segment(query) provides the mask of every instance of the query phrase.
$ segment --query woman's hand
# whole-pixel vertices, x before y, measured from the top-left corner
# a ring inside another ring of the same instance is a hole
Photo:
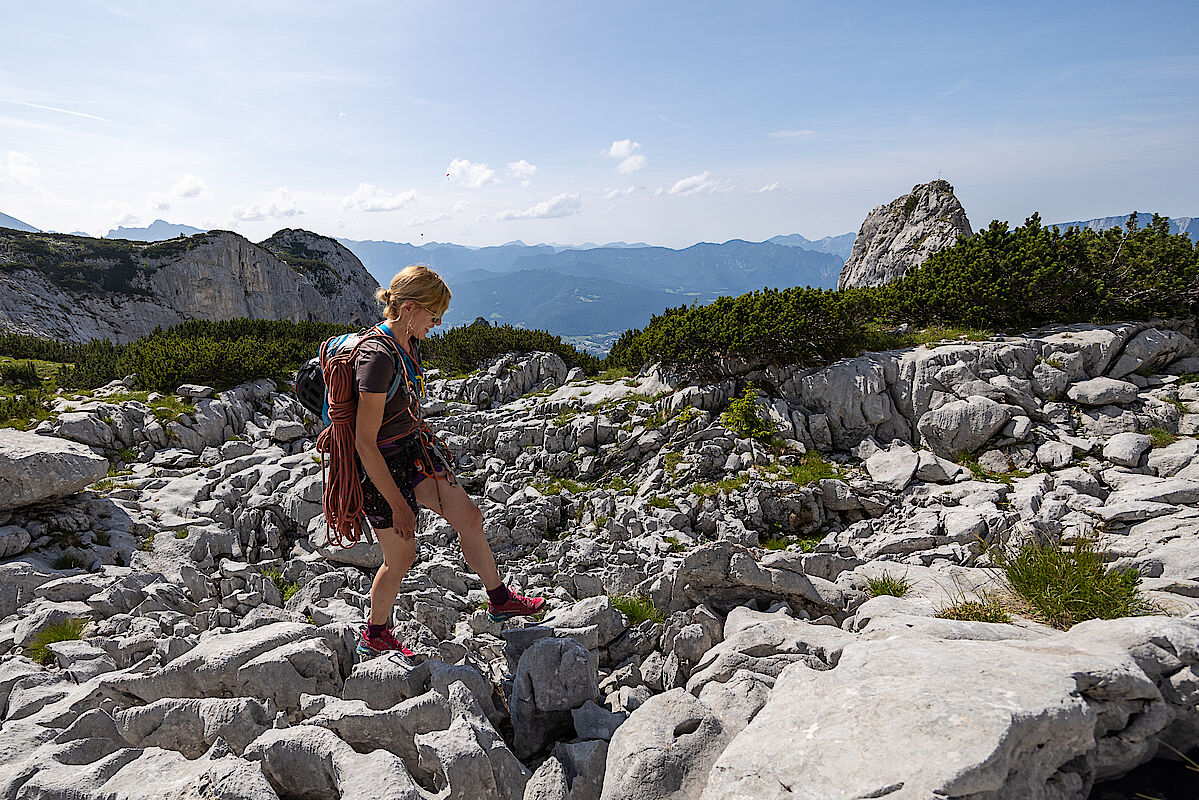
[[[416,516],[407,502],[401,497],[399,501],[390,503],[393,526],[401,539],[413,539],[415,535],[416,521]]]

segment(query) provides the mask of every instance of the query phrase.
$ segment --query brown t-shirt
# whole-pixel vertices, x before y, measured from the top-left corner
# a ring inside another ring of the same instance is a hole
[[[375,339],[362,344],[355,360],[355,399],[358,392],[388,393],[395,379],[397,369],[403,370],[397,344]],[[399,388],[391,399],[384,406],[383,421],[378,434],[378,440],[393,439],[411,434],[416,428],[415,419],[419,417],[419,400],[410,390],[408,381],[401,376]],[[410,338],[410,346],[418,365],[422,362],[419,345],[415,338]],[[411,413],[403,412],[407,405]]]

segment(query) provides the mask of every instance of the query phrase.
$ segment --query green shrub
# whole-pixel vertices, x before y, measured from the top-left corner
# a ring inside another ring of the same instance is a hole
[[[34,387],[24,391],[20,394],[9,397],[0,397],[0,427],[8,427],[25,429],[49,417],[49,395],[43,387]]]
[[[613,607],[620,611],[628,618],[630,625],[637,625],[647,620],[659,623],[664,622],[664,617],[647,596],[641,595],[609,595]]]
[[[651,507],[662,509],[668,509],[675,508],[675,503],[667,497],[659,495],[657,495],[649,499],[648,503]]]
[[[760,541],[760,545],[763,549],[770,550],[784,550],[789,546],[790,542],[786,537],[778,536],[771,536]]]
[[[991,594],[984,594],[980,599],[972,600],[963,598],[956,601],[936,612],[935,616],[940,618],[953,620],[998,623],[1007,623],[1012,619],[997,597]]]
[[[1091,619],[1108,619],[1152,613],[1154,609],[1140,593],[1141,575],[1135,570],[1115,570],[1107,568],[1101,554],[1093,541],[1081,540],[1071,546],[1029,541],[1014,553],[997,551],[994,556],[1012,593],[1026,603],[1035,614],[1054,627],[1066,629],[1079,622]]]
[[[771,441],[777,434],[775,427],[760,416],[756,401],[756,392],[752,382],[747,384],[741,396],[731,401],[728,409],[721,417],[721,423],[742,438],[751,438],[765,442]]]
[[[0,363],[0,384],[24,388],[40,387],[42,382],[32,361],[26,360]]]
[[[904,576],[895,577],[887,572],[879,576],[867,578],[868,589],[871,595],[875,597],[885,595],[897,597],[905,597],[913,589],[913,584]]]
[[[52,643],[81,639],[89,623],[86,618],[67,618],[48,626],[36,634],[26,647],[26,652],[30,658],[44,665],[52,663],[54,659],[54,653],[48,648]]]

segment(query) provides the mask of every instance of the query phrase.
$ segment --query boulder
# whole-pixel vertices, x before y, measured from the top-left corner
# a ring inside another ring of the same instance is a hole
[[[1129,340],[1118,358],[1108,371],[1108,377],[1119,379],[1139,370],[1144,373],[1159,371],[1181,356],[1194,354],[1195,345],[1188,337],[1179,332],[1170,330],[1148,329],[1139,333]]]
[[[1150,449],[1151,441],[1150,436],[1133,432],[1124,432],[1111,437],[1103,447],[1103,458],[1119,466],[1134,467],[1138,466],[1145,453]]]
[[[124,740],[136,747],[158,747],[179,752],[187,758],[197,758],[209,749],[219,737],[237,754],[241,754],[246,746],[273,725],[276,709],[272,702],[248,698],[168,698],[117,712],[114,716],[117,731]]]
[[[1004,428],[1012,417],[1007,407],[985,397],[973,396],[965,400],[950,401],[923,414],[917,424],[922,442],[941,457],[951,457],[962,452],[973,453]]]
[[[1076,403],[1089,406],[1124,405],[1135,400],[1140,390],[1135,384],[1129,382],[1106,377],[1097,377],[1073,384],[1067,391],[1067,396]]]
[[[0,511],[27,505],[72,494],[105,477],[109,468],[109,462],[85,446],[58,437],[41,435],[4,428],[0,430]]]
[[[600,800],[696,800],[708,781],[709,770],[730,740],[718,716],[698,699],[683,689],[677,688],[652,697],[639,707],[616,732],[608,748],[604,785]]]
[[[920,457],[914,449],[904,444],[898,444],[885,451],[879,451],[870,456],[864,464],[872,480],[885,486],[892,491],[901,492],[912,480],[920,463]]]

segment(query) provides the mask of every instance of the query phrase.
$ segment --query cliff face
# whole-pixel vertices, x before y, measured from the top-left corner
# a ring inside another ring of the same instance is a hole
[[[935,253],[954,244],[959,235],[972,236],[972,231],[964,209],[953,193],[953,188],[947,181],[938,180],[913,187],[912,192],[872,210],[863,223],[838,281],[838,288],[880,286],[897,279],[924,262]]]
[[[193,319],[219,320],[232,318],[310,320],[364,324],[378,316],[373,293],[378,284],[354,255],[337,242],[306,231],[284,229],[259,246],[234,233],[217,231],[155,244],[0,231],[0,330],[81,341],[100,337],[126,343],[155,329]]]

